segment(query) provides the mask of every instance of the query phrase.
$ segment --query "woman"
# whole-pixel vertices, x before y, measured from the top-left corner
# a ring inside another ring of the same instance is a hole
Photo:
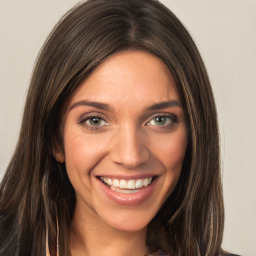
[[[135,255],[221,255],[225,255],[221,248],[223,232],[223,203],[220,176],[218,128],[214,101],[206,70],[193,40],[178,19],[166,7],[154,0],[137,1],[133,0],[92,0],[74,7],[55,27],[41,51],[36,64],[27,98],[19,141],[15,152],[1,184],[0,231],[0,255]]]

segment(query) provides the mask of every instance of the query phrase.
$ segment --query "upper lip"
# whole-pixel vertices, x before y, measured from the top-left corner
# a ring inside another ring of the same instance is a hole
[[[116,175],[105,174],[103,175],[96,175],[96,177],[102,177],[114,179],[118,179],[122,180],[120,179],[127,180],[133,180],[147,178],[160,176],[156,174],[144,174],[132,175],[128,176],[120,175],[114,174]]]

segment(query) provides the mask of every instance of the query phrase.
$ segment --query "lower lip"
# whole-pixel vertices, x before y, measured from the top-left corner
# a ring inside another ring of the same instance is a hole
[[[138,190],[137,192],[129,194],[117,192],[113,190],[99,180],[98,181],[100,184],[101,188],[107,197],[111,200],[120,205],[129,206],[133,206],[141,204],[149,198],[152,194],[156,186],[157,180],[157,178],[155,178],[151,184]]]

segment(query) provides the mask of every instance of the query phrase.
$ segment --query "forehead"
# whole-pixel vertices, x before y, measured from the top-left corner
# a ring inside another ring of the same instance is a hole
[[[151,54],[144,51],[136,51],[124,51],[111,56],[100,65],[94,71],[80,86],[74,93],[71,98],[70,104],[72,104],[76,101],[88,99],[90,100],[99,101],[110,103],[119,99],[120,103],[131,101],[136,103],[150,101],[150,103],[156,103],[160,101],[166,101],[172,99],[179,100],[179,94],[172,74],[162,60]]]

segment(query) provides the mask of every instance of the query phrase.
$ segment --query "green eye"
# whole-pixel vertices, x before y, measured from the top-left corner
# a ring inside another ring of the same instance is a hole
[[[169,115],[165,116],[167,115],[158,115],[160,116],[156,116],[150,120],[147,124],[147,125],[156,126],[165,126],[163,127],[169,126],[176,122],[177,122],[177,118],[175,116]]]
[[[158,116],[153,119],[154,124],[160,126],[164,125],[169,121],[167,117],[163,116]]]
[[[107,122],[102,119],[102,118],[94,116],[95,117],[90,117],[86,120],[86,124],[90,126],[98,127],[100,126],[107,125]]]
[[[94,131],[96,132],[101,131],[105,131],[105,128],[110,125],[107,121],[103,120],[105,119],[99,115],[98,116],[96,112],[95,116],[93,113],[89,113],[83,116],[82,116],[78,122],[78,124],[89,131]]]

